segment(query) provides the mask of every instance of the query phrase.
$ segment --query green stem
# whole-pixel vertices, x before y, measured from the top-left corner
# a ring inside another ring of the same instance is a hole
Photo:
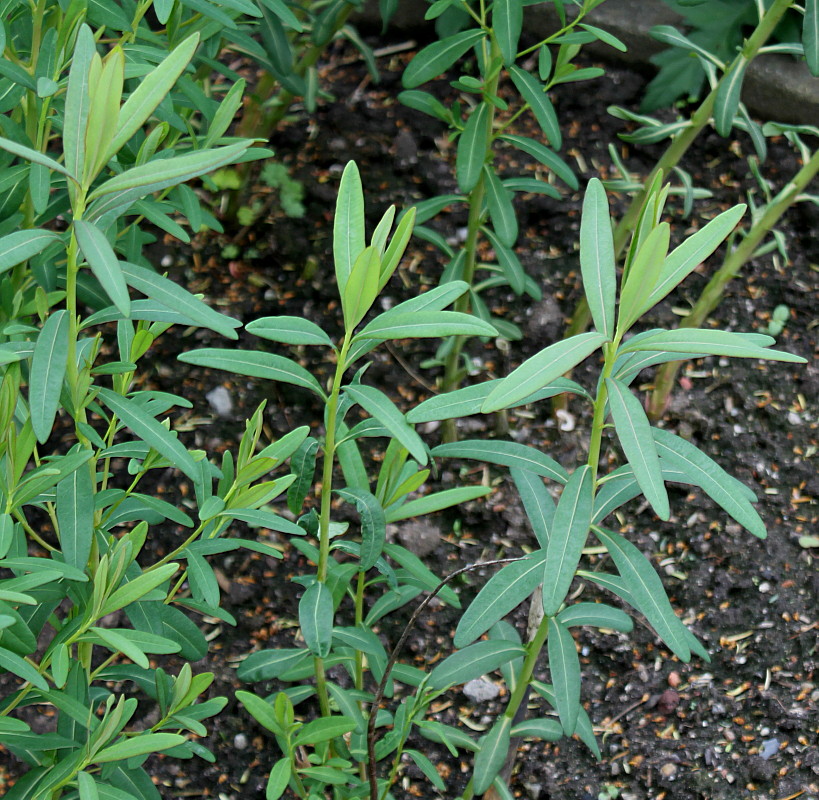
[[[817,150],[791,181],[783,188],[735,249],[727,254],[722,264],[709,281],[691,311],[680,323],[679,328],[699,328],[722,301],[727,285],[738,276],[743,266],[752,258],[758,247],[784,214],[793,204],[819,171],[819,150]],[[663,415],[682,361],[666,362],[658,371],[649,403],[649,416],[656,420]]]
[[[603,431],[605,426],[605,413],[607,394],[605,379],[611,376],[620,340],[620,336],[615,338],[614,342],[604,345],[604,364],[594,405],[594,413],[590,438],[588,465],[592,469],[593,484],[596,485]]]

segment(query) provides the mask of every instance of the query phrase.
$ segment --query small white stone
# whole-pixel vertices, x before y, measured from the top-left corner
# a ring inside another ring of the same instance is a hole
[[[244,733],[237,733],[234,737],[233,745],[235,749],[240,750],[246,749],[248,744],[248,740]]]
[[[760,593],[766,593],[770,592],[771,588],[771,584],[766,581],[759,584],[758,589]]]
[[[477,704],[491,700],[495,698],[499,695],[500,691],[497,685],[483,679],[473,679],[464,685],[463,692],[472,702]]]
[[[230,394],[226,388],[222,386],[217,386],[205,395],[205,396],[214,412],[221,417],[227,417],[231,416],[233,409],[233,402]]]

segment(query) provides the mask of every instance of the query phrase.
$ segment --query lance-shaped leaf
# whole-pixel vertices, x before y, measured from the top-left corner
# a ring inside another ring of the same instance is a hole
[[[548,545],[550,533],[553,527],[556,505],[549,492],[544,485],[541,477],[527,470],[511,468],[510,472],[524,506],[525,511],[540,546],[544,548]]]
[[[746,204],[739,204],[717,216],[699,231],[689,237],[669,254],[665,260],[660,275],[647,300],[647,306],[653,307],[678,285],[700,264],[708,258],[735,228],[747,208]]]
[[[580,664],[574,640],[568,628],[551,616],[548,623],[548,656],[556,707],[565,735],[570,736],[575,733],[580,707],[580,691],[581,685]]]
[[[552,150],[536,140],[526,137],[515,135],[504,135],[499,137],[534,158],[547,167],[570,187],[575,190],[579,188],[578,180],[569,166]]]
[[[614,630],[622,632],[630,632],[633,628],[633,622],[630,616],[620,609],[601,603],[582,602],[573,604],[563,609],[556,618],[561,624],[567,627],[576,626],[590,626]]]
[[[567,472],[558,462],[535,448],[515,442],[496,440],[464,440],[466,441],[448,443],[435,447],[432,451],[432,455],[438,457],[448,457],[472,459],[519,469],[525,470],[561,483],[566,483],[569,477]]]
[[[739,105],[744,77],[749,62],[746,58],[741,56],[738,61],[729,72],[722,77],[718,85],[715,99],[713,116],[715,129],[720,136],[726,137],[730,134]]]
[[[669,244],[670,226],[664,222],[653,229],[640,245],[630,266],[622,288],[619,302],[618,331],[622,336],[651,306],[650,297],[662,271]]]
[[[587,332],[563,340],[547,347],[534,356],[525,361],[494,388],[482,405],[481,412],[487,413],[514,406],[522,399],[547,386],[578,364],[607,341],[607,337],[597,332]]]
[[[317,744],[343,735],[355,729],[356,725],[355,720],[341,716],[331,716],[314,720],[302,726],[297,732],[292,743],[297,746],[305,744]]]
[[[144,77],[122,106],[116,130],[105,157],[105,163],[118,152],[144,124],[170,91],[191,60],[199,42],[199,33],[193,33],[184,40],[157,66]]]
[[[401,218],[395,231],[381,258],[381,267],[378,285],[378,293],[383,289],[398,266],[403,256],[416,223],[416,212],[414,208],[410,208]]]
[[[147,163],[130,169],[104,182],[88,196],[91,203],[85,216],[86,220],[93,221],[106,214],[124,212],[137,200],[151,193],[182,183],[210,172],[224,165],[237,162],[248,147],[247,140],[227,146],[179,155],[169,158],[157,158]]]
[[[74,226],[77,242],[92,271],[113,303],[124,316],[128,318],[130,311],[130,297],[127,285],[118,260],[112,247],[103,233],[94,225],[84,220],[75,220]]]
[[[386,513],[387,522],[391,523],[416,516],[425,516],[432,513],[478,499],[491,493],[492,487],[474,486],[467,486],[450,489],[426,495],[390,508]]]
[[[525,648],[519,644],[503,640],[489,640],[478,642],[452,654],[434,668],[429,677],[429,687],[435,689],[444,689],[456,684],[460,685],[494,670],[503,664],[513,659],[526,654]]]
[[[517,0],[496,0],[493,4],[492,26],[495,34],[496,40],[502,56],[504,65],[508,67],[514,64],[517,54],[518,42],[522,31],[523,21],[523,4]],[[479,794],[485,790],[478,790]]]
[[[522,265],[513,250],[505,246],[493,230],[484,226],[482,229],[493,247],[498,263],[504,276],[515,293],[521,295],[526,289],[526,275]]]
[[[498,333],[492,325],[470,314],[448,311],[439,311],[394,313],[392,311],[381,315],[370,322],[356,335],[356,339],[392,340],[396,339],[443,338],[456,335],[473,336],[494,336]]]
[[[410,90],[400,92],[397,97],[398,101],[409,108],[420,111],[423,113],[436,118],[446,123],[451,122],[451,115],[443,104],[435,97],[430,93],[418,90]]]
[[[113,592],[105,602],[99,613],[100,617],[121,609],[140,599],[169,579],[179,569],[179,564],[172,562],[163,565],[153,570],[143,573],[122,585]]]
[[[42,252],[47,246],[56,241],[60,241],[60,237],[56,233],[40,229],[32,229],[16,231],[0,238],[0,272],[4,272],[14,266]]]
[[[252,693],[244,691],[236,691],[236,697],[259,724],[276,735],[282,736],[286,734],[276,715],[272,703],[265,700]]]
[[[479,741],[479,750],[475,757],[473,776],[473,787],[476,794],[484,794],[490,787],[502,768],[510,747],[512,719],[504,715],[496,721],[489,733]],[[510,0],[510,2],[517,5],[517,0]]]
[[[551,146],[558,150],[562,147],[562,136],[557,116],[553,106],[547,94],[544,90],[545,86],[532,75],[519,67],[511,66],[509,70],[510,77],[523,98],[529,105],[538,123],[545,134]]]
[[[345,167],[339,188],[334,219],[333,250],[336,280],[340,296],[344,296],[348,278],[359,256],[365,248],[364,196],[360,175],[356,164],[351,160]]]
[[[178,357],[180,361],[201,366],[224,370],[233,373],[291,384],[314,391],[321,399],[326,396],[317,380],[306,370],[291,359],[265,352],[236,349],[203,348],[195,351],[183,353]]]
[[[601,521],[610,513],[628,501],[642,494],[630,464],[625,464],[606,476],[595,496],[595,506],[592,520],[593,524]],[[664,481],[691,483],[680,470],[669,465],[661,459],[661,466]]]
[[[456,176],[459,189],[465,193],[470,192],[477,184],[486,159],[487,148],[491,132],[490,127],[491,123],[490,108],[488,104],[482,102],[470,115],[458,141],[456,157]]]
[[[216,311],[192,294],[171,280],[147,268],[127,262],[119,262],[119,267],[127,284],[148,297],[184,315],[196,324],[213,330],[230,339],[238,339],[235,329],[241,326],[240,321]]]
[[[463,614],[458,624],[453,642],[456,647],[463,648],[472,643],[495,624],[532,595],[535,589],[542,581],[546,552],[541,550],[523,559],[507,565],[490,578]]]
[[[274,679],[307,661],[310,657],[310,652],[306,649],[284,648],[268,649],[252,653],[239,664],[237,671],[237,676],[241,681],[252,682]]]
[[[614,245],[608,201],[603,184],[596,178],[592,178],[587,187],[583,205],[580,229],[580,260],[584,291],[595,326],[599,332],[610,338],[614,335],[614,316],[616,297],[616,277]]]
[[[805,13],[802,30],[802,42],[805,58],[809,69],[814,76],[819,76],[819,0],[805,0]]]
[[[373,417],[377,420],[407,449],[416,461],[424,467],[428,461],[428,454],[427,447],[392,401],[382,392],[376,388],[359,384],[344,386],[344,391],[349,396]]]
[[[329,588],[323,583],[316,581],[306,590],[299,603],[299,621],[302,635],[308,648],[316,657],[324,658],[329,654],[332,641],[333,615],[333,599]]]
[[[366,571],[373,567],[382,553],[386,537],[386,522],[384,510],[373,494],[360,489],[348,488],[336,491],[338,495],[349,502],[354,503],[358,511],[361,525],[360,569]]]
[[[675,330],[651,332],[639,341],[630,340],[619,349],[621,353],[637,351],[657,351],[683,353],[694,352],[731,357],[752,358],[803,364],[807,360],[799,356],[781,351],[769,349],[757,343],[774,344],[774,339],[770,337],[764,338],[748,334],[717,330],[688,328],[680,328]]]
[[[9,672],[34,685],[35,687],[44,691],[48,691],[49,687],[47,682],[34,666],[17,654],[3,647],[0,647],[0,667]],[[6,732],[2,734],[4,741],[12,742],[8,740]]]
[[[720,466],[694,445],[668,431],[652,428],[651,432],[654,438],[660,458],[682,471],[694,485],[700,486],[709,496],[739,523],[757,537],[764,539],[767,535],[765,525],[742,491],[737,490],[736,479],[726,473]]]
[[[166,458],[192,480],[196,480],[199,474],[199,468],[187,450],[172,433],[149,414],[138,404],[108,389],[98,389],[99,396],[106,406],[117,415],[122,422],[141,439]]]
[[[412,60],[402,74],[402,83],[405,88],[412,89],[436,77],[446,71],[465,53],[475,44],[486,36],[484,30],[470,30],[460,32],[454,35],[435,42],[422,49]]]
[[[435,787],[439,792],[443,793],[447,790],[445,784],[441,776],[437,771],[434,765],[426,755],[414,749],[404,749],[403,753],[411,758],[425,776]]]
[[[59,310],[48,317],[36,340],[31,365],[29,393],[29,404],[32,427],[38,442],[43,443],[49,438],[59,404],[60,395],[67,366],[69,327],[69,316],[67,311]]]
[[[665,44],[695,53],[718,67],[722,67],[721,63],[714,55],[704,48],[700,46],[684,35],[671,25],[659,25],[651,28],[649,33],[653,38]]]
[[[641,404],[628,388],[615,379],[606,378],[606,386],[608,391],[610,408],[617,435],[624,452],[643,493],[657,515],[666,521],[670,515],[669,503],[650,423]]]
[[[66,94],[63,122],[62,139],[66,169],[71,173],[76,174],[81,171],[85,161],[85,137],[90,104],[89,73],[92,58],[97,49],[92,30],[85,24],[81,24],[77,35],[73,53]]]
[[[185,737],[178,734],[166,733],[147,733],[119,741],[112,745],[93,755],[93,763],[105,763],[124,760],[166,750],[184,743],[186,741]]]
[[[593,499],[593,479],[590,466],[585,465],[575,471],[564,488],[557,506],[546,549],[546,559],[544,564],[542,597],[544,613],[548,616],[554,616],[562,604],[574,577],[590,527]]]
[[[265,790],[265,796],[266,800],[277,800],[283,795],[289,784],[292,769],[290,758],[284,757],[278,760],[271,769],[267,784]]]
[[[81,570],[85,570],[90,552],[94,533],[94,486],[89,468],[79,468],[57,484],[57,506],[56,510],[59,533],[60,548],[66,563]]]
[[[341,293],[345,329],[351,333],[369,310],[377,295],[380,272],[380,260],[378,251],[375,247],[371,246],[364,249],[356,259]]]
[[[491,165],[483,165],[486,190],[486,200],[494,232],[501,243],[508,248],[512,248],[518,237],[518,223],[512,201],[512,193],[504,186]]]
[[[332,347],[333,344],[328,335],[315,323],[304,318],[289,316],[269,316],[256,319],[244,327],[248,332],[265,339],[296,345],[320,345]]]
[[[71,178],[75,183],[79,183],[78,178],[56,161],[43,154],[38,151],[4,137],[0,137],[0,148],[19,157],[45,167],[51,170]]]
[[[651,564],[641,552],[630,542],[619,534],[594,526],[593,531],[602,544],[606,547],[622,578],[629,595],[628,599],[646,618],[660,637],[683,662],[690,661],[691,650],[687,638],[680,629],[685,627],[677,617],[667,597],[661,580]]]
[[[398,545],[387,543],[384,548],[384,553],[394,560],[427,589],[435,591],[439,589],[440,580],[417,556],[406,549]],[[456,593],[448,585],[439,591],[438,596],[448,604],[460,609],[460,602]]]

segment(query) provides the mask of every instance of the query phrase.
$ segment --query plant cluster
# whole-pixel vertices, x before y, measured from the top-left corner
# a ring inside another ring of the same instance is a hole
[[[457,144],[456,173],[460,192],[399,213],[391,206],[371,232],[366,230],[362,178],[352,161],[341,176],[333,224],[333,257],[339,317],[323,326],[301,317],[263,316],[243,326],[262,342],[253,348],[211,347],[183,352],[182,362],[296,387],[313,395],[323,408],[321,434],[306,421],[262,444],[264,403],[247,422],[239,447],[218,460],[183,444],[173,427],[172,410],[191,406],[178,395],[141,388],[141,359],[169,327],[204,328],[233,341],[242,325],[153,269],[144,251],[156,228],[186,243],[192,233],[221,227],[189,182],[217,188],[208,175],[272,155],[255,146],[263,97],[256,97],[232,136],[245,84],[217,58],[226,46],[254,59],[281,88],[265,126],[299,95],[309,107],[318,95],[315,64],[337,33],[356,38],[346,21],[355,2],[291,3],[280,0],[171,0],[89,5],[9,2],[2,25],[0,207],[0,667],[15,683],[0,703],[0,743],[29,768],[5,795],[12,800],[158,800],[145,760],[150,756],[214,759],[199,740],[228,699],[206,696],[214,676],[192,670],[209,646],[196,621],[202,615],[235,624],[208,558],[241,547],[280,558],[280,550],[265,541],[234,536],[233,522],[280,532],[313,568],[296,576],[300,638],[293,647],[249,653],[239,668],[241,704],[275,739],[266,797],[386,799],[406,757],[443,793],[449,789],[417,744],[419,736],[474,755],[473,772],[461,796],[513,797],[507,782],[519,739],[577,736],[599,755],[590,720],[581,703],[581,674],[572,629],[581,625],[628,632],[633,620],[619,604],[573,601],[570,587],[577,578],[597,585],[643,616],[680,660],[709,654],[674,612],[651,562],[606,520],[626,502],[641,495],[662,520],[671,515],[666,481],[699,487],[752,535],[766,536],[750,490],[686,440],[652,424],[630,386],[645,368],[711,355],[802,363],[804,359],[771,348],[772,336],[703,327],[637,330],[644,316],[735,233],[747,207],[737,204],[670,250],[671,228],[663,219],[670,163],[660,162],[624,219],[614,226],[604,185],[594,177],[586,184],[580,232],[580,263],[591,331],[573,333],[541,350],[505,377],[462,388],[462,347],[470,337],[516,337],[512,322],[490,318],[480,294],[498,284],[535,297],[540,290],[513,253],[518,231],[512,193],[558,193],[547,180],[497,174],[495,144],[525,152],[574,189],[579,182],[559,155],[561,130],[547,93],[555,84],[595,77],[572,62],[581,46],[593,39],[620,43],[582,19],[597,2],[586,0],[572,21],[559,1],[562,28],[522,51],[523,13],[533,2],[436,0],[429,8],[442,37],[419,53],[404,73],[403,103],[446,122]],[[472,459],[508,469],[535,535],[529,555],[490,563],[500,568],[459,616],[453,651],[428,671],[400,661],[405,637],[433,597],[460,609],[460,599],[447,577],[387,537],[387,525],[485,497],[486,485],[425,490],[438,458]],[[415,426],[534,404],[566,393],[587,404],[592,419],[585,462],[567,466],[536,448],[506,438],[451,441],[430,448]],[[423,222],[456,201],[469,206],[469,234],[437,286],[380,313],[374,312],[413,235],[439,241]],[[367,378],[372,352],[385,341],[440,339],[445,391],[406,411]],[[481,739],[427,717],[432,702],[454,686],[497,669],[507,683],[510,700]],[[751,255],[810,178],[800,173],[788,193],[767,197],[735,251]],[[714,98],[704,107],[719,129],[740,114],[737,82],[715,77]],[[448,107],[419,87],[469,54],[454,85],[464,99]],[[144,486],[171,469],[191,488],[186,511]],[[294,346],[322,351],[333,372],[328,386],[290,356],[271,350]],[[387,644],[376,632],[378,622],[416,602],[401,639]],[[261,175],[300,211],[298,186],[270,163]],[[531,110],[551,146],[509,132],[516,117]],[[611,572],[585,570],[584,553],[590,534],[609,556]],[[157,528],[170,523],[185,532],[169,553],[150,547]],[[589,358],[600,367],[595,385],[586,387],[564,375]],[[503,618],[528,600],[531,620],[525,637]],[[777,0],[750,41],[758,50],[785,1]],[[490,243],[498,264],[478,264],[478,237]],[[527,719],[527,698],[541,696],[550,713]],[[156,657],[174,654],[184,664],[175,675],[156,665]],[[677,149],[696,122],[664,131]],[[617,445],[621,465],[605,472],[603,450]],[[356,510],[356,524],[337,520],[338,500]],[[42,707],[51,709],[48,731],[30,723]],[[797,142],[812,129],[779,127]],[[378,441],[380,458],[372,461],[363,439]],[[396,3],[380,3],[386,20]],[[253,685],[273,681],[273,693]]]

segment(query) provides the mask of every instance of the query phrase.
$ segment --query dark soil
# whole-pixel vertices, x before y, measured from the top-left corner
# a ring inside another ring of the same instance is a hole
[[[819,650],[819,552],[800,546],[799,537],[817,534],[819,484],[816,469],[819,374],[817,367],[708,359],[687,366],[664,423],[696,443],[755,491],[770,535],[762,542],[741,529],[699,492],[672,488],[672,520],[663,524],[645,505],[629,504],[619,520],[623,532],[652,559],[683,618],[711,652],[711,663],[680,663],[639,619],[631,635],[583,631],[578,636],[583,666],[583,701],[596,728],[603,757],[599,763],[577,740],[522,744],[511,789],[521,798],[564,800],[698,800],[819,798]],[[454,189],[453,149],[441,126],[395,102],[408,52],[378,59],[383,81],[376,86],[350,52],[338,50],[323,70],[322,82],[336,96],[311,115],[298,108],[272,139],[278,157],[306,187],[306,218],[288,220],[275,210],[248,229],[230,231],[219,240],[203,239],[181,255],[170,241],[158,253],[178,279],[245,323],[262,314],[296,314],[315,319],[334,332],[338,310],[329,240],[338,179],[346,160],[355,159],[361,169],[372,225],[390,202],[400,207]],[[297,617],[296,593],[287,579],[310,568],[283,539],[284,559],[230,554],[221,560],[225,606],[239,621],[238,627],[203,625],[214,636],[208,657],[194,667],[217,675],[211,692],[231,698],[225,712],[209,724],[214,763],[156,758],[152,772],[164,798],[217,797],[226,800],[262,799],[276,744],[250,719],[235,699],[235,665],[252,649],[292,645]],[[581,195],[567,192],[563,202],[532,196],[519,204],[519,258],[543,288],[544,300],[536,304],[501,291],[490,304],[523,327],[525,339],[506,348],[476,343],[471,350],[490,376],[505,374],[521,360],[558,339],[580,293],[577,241]],[[321,412],[304,393],[285,387],[260,387],[245,379],[190,368],[174,360],[180,350],[221,342],[214,334],[198,332],[188,339],[168,335],[153,355],[152,386],[185,395],[196,407],[177,427],[213,453],[236,443],[246,418],[266,396],[265,422],[274,437],[299,424],[316,424]],[[712,318],[728,330],[762,330],[779,303],[792,311],[777,345],[812,360],[815,348],[819,216],[816,207],[802,203],[782,222],[790,260],[767,255],[749,267]],[[486,499],[437,518],[439,541],[427,558],[442,573],[479,560],[519,555],[534,541],[519,502],[503,469],[462,471],[447,462],[439,479],[447,485],[490,479],[496,490]],[[567,135],[563,152],[584,181],[611,171],[607,147],[625,127],[604,112],[609,103],[636,106],[646,77],[612,66],[595,84],[565,85],[554,96]],[[706,135],[684,163],[696,183],[714,191],[713,199],[698,202],[692,224],[683,219],[679,205],[669,212],[677,233],[743,198],[753,184],[742,157],[752,151],[747,137],[731,141]],[[367,377],[408,408],[428,396],[437,375],[418,366],[433,353],[434,342],[379,350]],[[583,460],[589,420],[579,400],[569,405],[575,430],[559,431],[547,403],[511,416],[514,438],[544,448],[569,468]],[[437,281],[443,263],[435,250],[419,241],[386,291],[384,303],[398,301]],[[427,662],[450,652],[457,612],[440,607],[410,638],[404,658]],[[476,707],[457,689],[435,710],[441,720],[480,732],[488,727],[506,697]],[[449,800],[464,786],[468,767],[427,741],[422,746],[447,780]],[[786,141],[775,142],[764,171],[777,189],[799,166]],[[648,323],[673,325],[674,309],[688,307],[708,277],[702,269]],[[395,791],[396,797],[439,797],[413,766],[408,766]],[[228,419],[212,414],[204,395],[219,385],[228,390],[234,406]],[[656,152],[617,144],[633,172],[646,173]],[[450,238],[466,223],[462,213],[440,216],[441,231]],[[486,419],[465,420],[466,436],[491,436]],[[491,573],[474,572],[460,588],[468,599]],[[390,643],[397,641],[400,619],[380,629]],[[589,386],[596,374],[580,371],[577,379]],[[525,608],[513,621],[525,626]],[[276,687],[254,686],[260,695]]]

